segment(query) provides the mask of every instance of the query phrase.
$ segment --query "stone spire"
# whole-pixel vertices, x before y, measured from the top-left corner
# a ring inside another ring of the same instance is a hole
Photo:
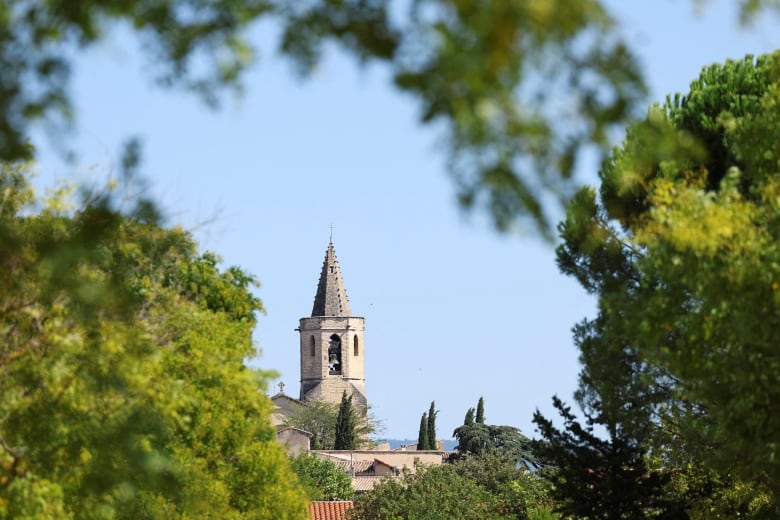
[[[328,316],[347,317],[351,317],[351,312],[339,265],[332,242],[329,242],[318,285],[311,316],[316,317]]]

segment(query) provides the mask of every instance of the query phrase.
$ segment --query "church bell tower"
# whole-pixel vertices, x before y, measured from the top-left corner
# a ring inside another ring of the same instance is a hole
[[[300,335],[300,360],[301,382],[300,400],[305,401],[321,400],[338,404],[344,391],[353,398],[353,404],[364,409],[367,405],[365,386],[364,357],[364,318],[352,316],[340,268],[332,242],[329,242],[318,284],[311,317],[301,318],[298,330]]]

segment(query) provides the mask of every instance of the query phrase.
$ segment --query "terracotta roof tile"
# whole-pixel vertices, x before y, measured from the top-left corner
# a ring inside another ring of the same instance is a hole
[[[346,517],[346,512],[354,507],[354,503],[351,501],[314,501],[309,504],[309,513],[311,520],[344,520]]]
[[[398,478],[400,477],[380,476],[356,476],[352,478],[352,487],[355,492],[362,492],[371,490],[385,478]]]
[[[333,460],[336,466],[348,473],[350,472],[350,468],[354,473],[362,473],[368,471],[373,465],[375,461],[367,460],[355,460],[351,461],[345,460]]]
[[[350,472],[350,467],[356,473],[361,473],[369,470],[374,463],[374,459],[354,459],[348,454],[339,456],[327,453],[319,452],[314,452],[318,457],[330,460],[339,468],[348,473]]]

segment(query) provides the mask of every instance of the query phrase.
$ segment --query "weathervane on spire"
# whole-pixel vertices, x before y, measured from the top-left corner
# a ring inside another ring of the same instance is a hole
[[[330,225],[330,233],[329,242],[333,243],[332,242],[332,238],[333,232],[334,227],[332,223]]]

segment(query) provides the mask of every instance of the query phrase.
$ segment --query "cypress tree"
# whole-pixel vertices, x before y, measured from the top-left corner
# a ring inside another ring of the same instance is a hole
[[[418,450],[427,450],[429,445],[428,432],[428,423],[427,414],[423,413],[420,424],[418,436],[417,447]]]
[[[468,409],[464,419],[464,425],[466,426],[470,426],[474,424],[474,419],[475,409],[472,407]]]
[[[346,391],[343,392],[336,423],[336,427],[334,449],[339,450],[354,450],[356,447],[356,420],[354,411],[352,405],[352,396],[347,397]]]
[[[435,410],[435,402],[432,400],[428,414],[427,421],[427,436],[428,442],[427,449],[434,450],[436,449],[436,426],[435,422],[438,411]]]
[[[478,402],[476,414],[476,423],[480,424],[484,424],[485,423],[484,412],[484,401],[483,397],[480,397]]]

